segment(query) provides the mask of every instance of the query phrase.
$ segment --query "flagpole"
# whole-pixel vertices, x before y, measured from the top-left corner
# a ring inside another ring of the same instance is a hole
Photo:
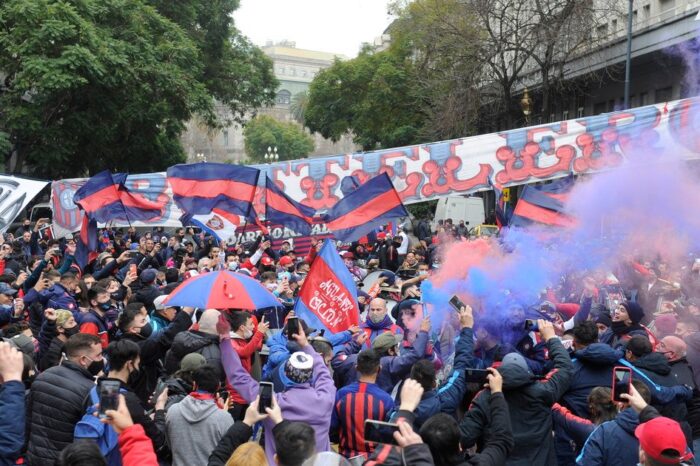
[[[253,203],[255,196],[255,194],[258,188],[261,172],[258,168],[255,186],[249,204],[248,210],[245,217],[243,229],[242,228],[241,241],[236,245],[243,244],[243,239],[245,235],[245,230],[247,227],[248,219],[250,216],[250,212],[253,207]]]

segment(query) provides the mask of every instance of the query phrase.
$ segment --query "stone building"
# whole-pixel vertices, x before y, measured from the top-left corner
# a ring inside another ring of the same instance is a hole
[[[336,58],[347,59],[342,55],[296,48],[295,42],[284,41],[276,43],[269,42],[261,48],[273,61],[275,75],[280,83],[274,105],[268,108],[260,109],[257,113],[270,115],[281,121],[294,121],[292,109],[294,96],[308,91],[311,82],[319,71],[332,65]],[[204,161],[217,162],[243,162],[246,158],[244,145],[243,128],[239,125],[234,125],[222,130],[211,130],[195,119],[187,122],[187,128],[180,139],[190,162]],[[319,133],[313,133],[315,149],[310,156],[330,155],[353,152],[360,149],[352,143],[351,137],[345,136],[336,143],[323,138]],[[218,109],[222,113],[226,112],[226,108],[222,106]]]

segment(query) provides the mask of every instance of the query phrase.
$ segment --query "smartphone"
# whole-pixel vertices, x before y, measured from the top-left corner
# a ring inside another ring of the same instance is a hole
[[[451,305],[458,313],[462,307],[466,307],[466,305],[459,299],[457,295],[453,295],[449,302],[450,306]]]
[[[259,382],[259,397],[258,412],[261,414],[266,414],[266,408],[272,408],[272,397],[274,396],[273,383],[271,382]]]
[[[132,263],[130,266],[129,273],[133,275],[133,274],[137,274],[137,265]]]
[[[368,443],[376,443],[398,445],[392,433],[399,431],[398,424],[391,423],[366,419],[364,425],[364,440]]]
[[[297,317],[292,317],[287,320],[287,335],[288,339],[291,339],[293,334],[299,334],[299,321]]]
[[[624,402],[628,401],[619,396],[624,393],[629,394],[630,392],[630,387],[632,379],[632,372],[630,368],[621,366],[618,366],[613,368],[612,395],[612,400],[616,401]]]
[[[279,272],[277,276],[280,281],[285,279],[289,280],[291,275],[289,272]]]
[[[532,331],[536,332],[539,331],[538,325],[536,320],[526,319],[525,322],[524,329],[528,331]]]
[[[489,371],[485,370],[475,369],[466,369],[465,372],[466,381],[470,383],[474,383],[482,385],[486,383],[488,379]]]
[[[167,386],[164,380],[160,379],[157,383],[156,387],[153,393],[152,399],[152,403],[154,406],[158,398],[163,392]]]
[[[100,380],[98,384],[99,402],[99,414],[104,417],[106,410],[118,410],[119,397],[121,382],[117,380]]]

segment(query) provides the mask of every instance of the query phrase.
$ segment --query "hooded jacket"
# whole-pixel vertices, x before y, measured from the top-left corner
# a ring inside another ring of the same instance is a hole
[[[694,374],[692,369],[684,357],[676,361],[670,362],[671,373],[678,384],[685,385],[693,388],[693,394],[691,400],[687,401],[686,405],[688,413],[686,419],[692,429],[693,439],[700,438],[700,392],[694,381]]]
[[[168,438],[173,457],[172,466],[206,465],[209,457],[234,421],[228,412],[218,408],[214,399],[199,399],[190,395],[171,407],[166,416],[166,425]]]
[[[0,385],[0,465],[4,466],[14,465],[24,445],[25,419],[25,389],[24,384],[19,381],[11,380]]]
[[[577,416],[586,418],[589,414],[588,407],[588,396],[594,387],[610,387],[612,382],[613,370],[623,356],[622,352],[618,351],[603,343],[594,343],[572,354],[573,372],[569,388],[562,398],[562,404],[568,408]]]
[[[220,379],[223,381],[224,377],[221,362],[221,354],[219,346],[219,339],[218,335],[193,330],[180,333],[174,339],[171,348],[167,351],[165,359],[165,369],[167,373],[171,374],[179,370],[180,364],[182,360],[187,354],[194,353],[200,353],[205,359],[207,364],[211,364],[219,370],[221,375]]]
[[[585,443],[581,453],[575,463],[581,466],[622,466],[637,465],[639,458],[639,444],[634,434],[635,429],[639,424],[639,415],[631,408],[627,408],[619,413],[614,420],[603,423],[594,430]]]
[[[550,359],[553,359],[555,369],[546,381],[535,382],[531,371],[515,364],[503,364],[498,369],[503,377],[503,392],[508,405],[515,445],[506,463],[510,466],[545,466],[557,464],[552,436],[552,426],[551,407],[569,387],[573,369],[570,358],[558,338],[551,338],[546,343]],[[491,417],[489,405],[490,391],[486,388],[476,395],[468,412],[460,424],[463,445],[468,448],[476,444],[479,439],[484,437],[488,440],[491,435]]]
[[[661,353],[653,352],[639,358],[632,362],[632,365],[639,371],[648,377],[655,385],[666,387],[671,387],[680,385],[671,371],[671,367],[667,359]],[[669,417],[679,422],[683,422],[687,415],[687,410],[684,401],[676,401],[662,405],[653,397],[654,391],[653,384],[643,377],[640,379],[645,382],[649,387],[652,394],[652,402],[662,415]]]
[[[309,344],[301,349],[313,358],[313,374],[310,383],[296,384],[282,393],[276,393],[276,401],[280,408],[285,420],[306,422],[314,429],[316,436],[316,452],[330,451],[329,431],[332,411],[336,394],[336,389],[329,371],[320,355]],[[221,341],[221,352],[228,383],[235,388],[248,404],[257,398],[260,386],[242,366],[239,358],[231,345],[230,341],[227,337]],[[269,465],[274,463],[274,455],[275,451],[272,420],[267,419],[262,422],[265,429],[265,450]]]
[[[401,327],[394,323],[388,313],[387,313],[382,321],[378,323],[373,322],[367,317],[366,321],[360,323],[361,330],[367,334],[367,339],[365,344],[366,348],[371,348],[371,345],[377,336],[388,332],[399,335],[403,334]]]

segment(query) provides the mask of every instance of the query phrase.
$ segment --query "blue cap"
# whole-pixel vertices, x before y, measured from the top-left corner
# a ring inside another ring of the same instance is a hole
[[[11,296],[16,294],[17,290],[11,287],[11,286],[4,282],[0,282],[0,294],[9,295]]]
[[[144,283],[149,283],[153,282],[156,278],[156,270],[151,268],[150,268],[141,272],[140,277],[141,282]]]

